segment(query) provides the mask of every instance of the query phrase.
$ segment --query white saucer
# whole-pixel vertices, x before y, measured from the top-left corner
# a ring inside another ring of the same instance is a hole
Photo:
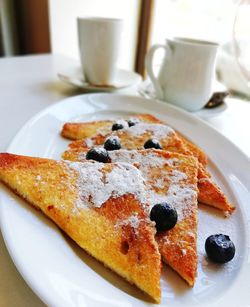
[[[58,77],[63,81],[71,85],[87,90],[98,92],[107,92],[118,91],[118,90],[138,85],[142,80],[142,77],[138,74],[134,72],[121,69],[118,69],[116,79],[113,84],[105,86],[101,86],[95,85],[89,83],[85,80],[80,67],[79,66],[77,67],[73,67],[65,69],[62,71],[58,72]]]
[[[216,107],[212,108],[204,108],[198,111],[194,112],[192,112],[192,114],[201,118],[205,119],[217,116],[219,115],[227,109],[227,105],[226,102],[225,102],[220,105]]]
[[[204,119],[217,116],[219,115],[227,109],[227,105],[225,101],[224,103],[216,107],[212,108],[204,108],[198,111],[194,112],[189,112],[194,115]],[[152,83],[148,80],[144,81],[140,85],[138,90],[139,94],[145,98],[157,99]],[[225,91],[226,87],[221,83],[216,80],[214,83],[214,91]]]

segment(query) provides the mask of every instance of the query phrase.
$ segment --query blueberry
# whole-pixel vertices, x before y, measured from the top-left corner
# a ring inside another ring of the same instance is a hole
[[[110,162],[110,158],[108,152],[103,148],[92,148],[87,152],[86,157],[87,160],[94,160],[96,161],[105,163]]]
[[[169,230],[174,227],[177,222],[177,210],[166,203],[161,203],[153,206],[150,213],[150,219],[156,223],[156,227],[157,231],[164,231]]]
[[[150,139],[146,141],[144,145],[145,150],[146,149],[153,148],[158,149],[162,149],[162,147],[160,143],[157,139]]]
[[[234,243],[230,240],[229,236],[222,234],[216,234],[209,236],[206,240],[205,245],[205,249],[208,257],[213,261],[217,263],[224,263],[228,262],[233,259],[233,258],[235,254],[235,248]]]
[[[139,120],[136,118],[132,118],[127,121],[129,127],[135,126],[135,125],[139,123]]]
[[[119,123],[114,123],[112,126],[112,131],[120,130],[121,129],[125,128],[123,124]]]
[[[121,148],[121,146],[119,138],[116,136],[112,136],[110,137],[106,140],[104,144],[104,148],[109,151],[116,150],[122,149]]]

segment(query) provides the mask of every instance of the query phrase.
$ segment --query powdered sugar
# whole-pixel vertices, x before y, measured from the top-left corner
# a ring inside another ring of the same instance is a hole
[[[171,160],[171,158],[167,160],[168,165],[174,167],[174,166],[178,166],[180,162],[177,158],[172,158]]]
[[[37,175],[35,178],[34,186],[38,187],[45,184],[45,182],[42,177],[41,175]]]
[[[140,223],[140,220],[137,215],[133,214],[135,215],[132,215],[128,218],[125,220],[121,221],[116,224],[116,227],[120,227],[124,225],[129,225],[135,229],[137,229]]]
[[[113,142],[119,142],[120,141],[118,136],[112,135],[108,137],[104,140],[106,141],[109,140]]]
[[[160,140],[167,137],[168,136],[175,133],[173,129],[170,127],[166,125],[160,124],[154,124],[140,123],[138,124],[133,126],[127,129],[127,132],[134,136],[139,136],[144,134],[147,132],[149,132],[153,138]]]
[[[76,204],[77,208],[92,207],[101,207],[109,198],[113,197],[115,198],[127,194],[132,194],[139,199],[145,198],[143,194],[145,190],[144,181],[140,173],[140,171],[131,165],[124,163],[117,163],[112,165],[111,171],[105,170],[105,164],[94,162],[87,162],[83,163],[77,162],[68,162],[67,164],[70,168],[77,172],[78,176],[77,182],[78,198]]]
[[[197,201],[197,193],[195,189],[190,186],[188,187],[182,187],[179,185],[170,183],[169,188],[168,190],[162,193],[157,193],[153,188],[153,187],[148,190],[147,196],[147,200],[149,203],[149,211],[150,211],[152,207],[156,204],[165,202],[170,205],[174,207],[176,209],[178,216],[178,221],[182,221],[183,219],[188,217],[192,213],[191,209]]]
[[[181,249],[182,256],[185,256],[187,254],[187,250],[185,249]]]
[[[186,174],[178,170],[181,162],[176,157],[172,157],[173,154],[170,155],[170,158],[160,155],[155,150],[144,152],[136,150],[117,150],[115,151],[110,151],[109,154],[112,162],[123,162],[131,164],[137,167],[146,181],[147,195],[143,202],[143,203],[148,205],[147,209],[148,213],[151,210],[152,206],[158,203],[166,202],[171,205],[174,206],[177,211],[179,222],[191,214],[193,214],[191,209],[197,202],[197,187],[193,185],[182,184],[187,178]],[[167,172],[165,165],[171,168]],[[153,175],[154,172],[157,175]]]
[[[178,220],[180,221],[190,215],[191,211],[190,211],[194,204],[196,204],[197,200],[197,192],[195,187],[190,186],[186,186],[182,187],[181,185],[175,184],[170,184],[165,200],[168,204],[172,205],[177,210],[178,216]]]
[[[136,124],[140,123],[140,119],[135,117],[130,117],[129,119],[128,117],[128,122],[130,122]]]
[[[140,169],[144,166],[147,168],[151,166],[152,167],[158,167],[162,168],[166,162],[168,164],[168,160],[164,159],[163,157],[158,155],[153,152],[149,152],[145,155],[142,154],[137,151],[139,150],[120,150],[118,151],[113,151],[109,152],[110,157],[113,163],[114,162],[119,162],[121,161],[126,163],[135,164],[140,164]]]
[[[90,138],[86,138],[84,141],[87,147],[89,148],[93,146],[94,144],[93,145],[93,140]]]
[[[200,178],[199,181],[199,183],[202,183],[211,182],[211,179],[209,178]]]
[[[174,169],[169,173],[169,177],[170,176],[173,183],[177,183],[183,180],[187,179],[187,175],[184,173]]]
[[[136,166],[141,172],[146,181],[147,192],[145,201],[144,202],[148,204],[148,211],[150,211],[152,206],[158,203],[166,202],[171,205],[174,206],[178,214],[178,220],[180,221],[184,218],[189,216],[192,212],[191,208],[197,203],[197,186],[185,184],[181,183],[187,179],[187,175],[172,166],[168,171],[163,167],[166,166],[173,165],[174,159],[176,159],[175,164],[179,160],[176,158],[171,158],[169,159],[160,155],[153,151],[149,152],[141,152],[134,150],[129,151],[127,150],[116,151],[110,152],[110,157],[112,162],[123,162],[130,163]]]
[[[129,127],[127,121],[126,121],[123,119],[119,119],[114,122],[115,123],[123,126],[123,129],[125,129]]]

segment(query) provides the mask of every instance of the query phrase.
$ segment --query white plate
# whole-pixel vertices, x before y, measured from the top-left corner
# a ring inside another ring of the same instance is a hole
[[[85,80],[80,67],[70,67],[58,73],[58,77],[63,81],[69,84],[80,88],[85,90],[99,92],[108,92],[117,91],[126,88],[138,85],[142,80],[142,77],[138,74],[134,72],[121,69],[118,69],[116,79],[113,84],[105,86],[98,86],[91,84],[90,84]]]
[[[199,209],[199,225],[198,242],[199,262],[197,282],[193,288],[189,288],[183,280],[174,272],[164,265],[161,283],[162,287],[162,306],[242,306],[249,306],[250,264],[250,249],[249,236],[250,214],[249,206],[250,202],[250,161],[231,143],[212,128],[197,118],[172,106],[152,100],[136,97],[105,94],[94,94],[71,97],[46,109],[28,122],[16,136],[9,147],[8,152],[33,156],[59,158],[61,153],[65,150],[68,142],[60,136],[59,131],[65,121],[104,119],[117,117],[140,112],[145,112],[153,114],[166,121],[175,128],[205,149],[209,158],[209,167],[214,177],[225,191],[230,200],[237,206],[236,212],[228,219],[223,218],[216,210],[203,206]],[[8,250],[14,262],[26,281],[36,294],[49,306],[127,306],[147,306],[152,305],[142,293],[89,256],[58,230],[56,226],[40,213],[34,210],[5,188],[1,188],[1,227]],[[229,235],[236,244],[236,257],[226,265],[219,266],[206,261],[204,250],[204,241],[208,235],[221,232]]]
[[[203,119],[214,117],[219,115],[227,109],[226,98],[223,104],[213,108],[202,108],[200,111],[190,112],[194,115],[199,117]],[[145,80],[147,81],[144,81],[139,85],[138,92],[142,97],[153,99],[156,99],[156,95],[152,84],[149,80]],[[214,83],[213,90],[215,92],[221,91],[225,91],[227,90],[225,86],[223,84],[216,80]]]

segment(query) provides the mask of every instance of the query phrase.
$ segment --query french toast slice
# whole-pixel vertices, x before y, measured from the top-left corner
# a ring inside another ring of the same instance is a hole
[[[111,163],[123,162],[132,164],[139,169],[145,180],[147,191],[147,197],[149,204],[149,211],[154,204],[166,202],[176,208],[178,215],[178,221],[174,228],[168,231],[157,233],[156,238],[163,261],[170,265],[190,286],[193,286],[195,281],[197,268],[197,248],[196,244],[197,238],[197,196],[198,192],[197,185],[198,162],[196,158],[187,156],[181,154],[152,149],[146,150],[121,150],[109,151],[109,155]],[[81,157],[82,162],[86,159],[87,150]]]
[[[78,140],[91,137],[97,134],[101,134],[105,135],[110,132],[114,123],[119,122],[126,126],[129,124],[125,121],[131,119],[135,119],[142,122],[151,123],[163,123],[159,119],[149,114],[135,114],[135,115],[125,118],[110,120],[103,120],[87,122],[69,122],[64,124],[61,131],[62,136],[71,140]]]
[[[154,237],[155,233],[155,226],[149,219],[148,214],[145,209],[145,186],[144,181],[139,170],[131,165],[124,163],[103,164],[91,161],[85,163],[58,161],[47,159],[28,157],[3,153],[0,156],[0,180],[13,191],[41,211],[51,219],[83,249],[111,269],[138,287],[159,303],[160,299],[160,283],[161,261],[157,244]]]
[[[83,140],[77,140],[70,143],[67,150],[62,154],[62,158],[68,160],[81,160],[81,153],[86,151],[86,148],[89,148],[97,146],[103,146],[105,140],[111,137],[118,137],[122,148],[131,150],[134,149],[143,149],[144,143],[151,138],[155,138],[161,143],[163,150],[180,153],[189,156],[193,156],[193,155],[176,133],[174,130],[166,125],[158,124],[139,123],[136,125],[125,129],[114,131],[105,136],[100,134],[94,136]],[[232,213],[235,208],[232,204],[230,204],[225,195],[218,185],[212,180],[211,176],[205,168],[203,164],[199,161],[198,170],[198,186],[199,192],[198,197],[198,201],[221,210],[227,213]]]
[[[65,123],[62,128],[61,133],[62,136],[71,140],[79,140],[91,137],[98,134],[104,136],[110,133],[113,124],[117,122],[121,122],[126,128],[127,124],[126,119],[138,120],[140,122],[160,124],[167,124],[162,121],[154,116],[150,114],[136,114],[131,117],[125,118],[118,120],[104,120],[88,122],[69,123]],[[176,133],[182,141],[187,149],[205,166],[207,162],[207,158],[206,155],[201,148],[200,148],[195,144],[188,140],[183,136],[177,132]]]

